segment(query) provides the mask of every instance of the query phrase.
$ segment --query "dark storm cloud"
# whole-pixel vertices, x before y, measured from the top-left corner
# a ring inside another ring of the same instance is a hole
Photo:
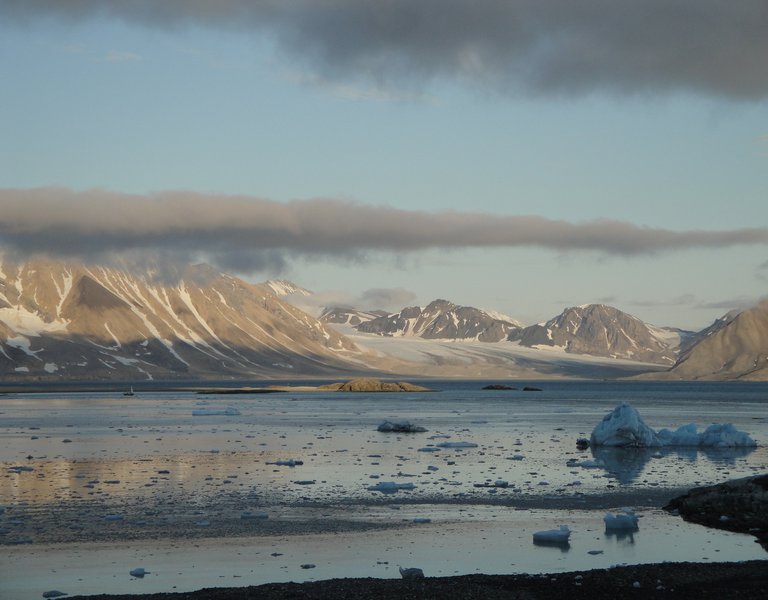
[[[203,258],[223,268],[241,270],[277,270],[297,256],[362,261],[371,252],[403,253],[435,248],[539,247],[562,251],[587,250],[628,256],[686,249],[768,244],[768,228],[709,231],[676,231],[607,220],[574,223],[535,216],[517,216],[474,213],[411,211],[331,199],[316,199],[281,203],[256,197],[229,196],[182,191],[165,192],[149,195],[133,195],[100,190],[76,191],[60,188],[0,189],[0,246],[20,255],[44,253],[88,259],[116,253],[155,252],[192,259]]]
[[[0,0],[0,15],[6,21],[29,22],[43,18],[78,20],[97,17],[117,18],[134,24],[167,29],[190,26],[251,32],[273,38],[285,54],[334,79],[363,78],[385,86],[395,81],[421,82],[436,77],[455,79],[487,89],[562,94],[580,94],[602,89],[621,94],[695,91],[737,99],[760,99],[768,96],[768,4],[763,0],[639,0],[625,3],[612,0],[219,0],[215,2],[199,0]]]

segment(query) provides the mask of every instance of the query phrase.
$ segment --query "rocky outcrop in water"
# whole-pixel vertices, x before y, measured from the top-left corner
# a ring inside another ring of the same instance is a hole
[[[744,533],[749,533],[755,536],[764,548],[768,551],[768,474],[730,481],[713,486],[694,488],[684,495],[674,499],[665,506],[665,510],[676,512],[686,520],[715,528]]]

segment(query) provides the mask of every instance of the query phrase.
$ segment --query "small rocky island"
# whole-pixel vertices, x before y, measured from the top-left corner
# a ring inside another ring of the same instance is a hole
[[[342,382],[329,384],[318,386],[317,390],[324,390],[346,392],[428,392],[433,390],[428,388],[405,382],[394,382],[384,381],[373,378],[359,378],[346,382]]]

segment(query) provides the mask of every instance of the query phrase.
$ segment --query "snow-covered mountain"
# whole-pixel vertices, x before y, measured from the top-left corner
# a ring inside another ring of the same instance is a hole
[[[329,307],[323,310],[319,318],[321,322],[336,325],[348,325],[355,327],[363,323],[389,314],[385,311],[380,310],[368,311],[364,311],[352,308],[342,307]]]
[[[700,379],[722,380],[727,379],[768,380],[768,301],[764,301],[754,307],[740,312],[729,312],[693,338],[692,343],[684,348],[674,366],[666,373],[666,377],[685,380]]]
[[[300,296],[309,297],[314,294],[310,291],[288,280],[268,280],[263,284],[271,289],[274,294],[280,297],[295,295]]]
[[[608,357],[671,365],[675,362],[676,352],[683,332],[655,327],[647,324],[635,317],[612,307],[600,304],[589,304],[565,309],[561,314],[544,323],[533,325],[511,333],[509,339],[529,347],[551,347],[570,353]]]
[[[500,319],[482,310],[473,307],[459,306],[446,300],[439,299],[430,303],[424,308],[414,306],[404,309],[398,313],[392,314],[361,322],[356,327],[359,332],[388,336],[410,336],[428,339],[475,340],[487,342],[496,342],[506,339],[512,331],[519,329],[519,323]]]
[[[271,286],[251,284],[204,266],[189,267],[172,282],[157,281],[151,273],[136,275],[118,269],[43,261],[32,261],[18,265],[4,263],[0,269],[0,375],[4,378],[137,379],[225,377],[257,377],[323,374],[354,371],[359,353],[352,342],[324,324],[280,299]]]

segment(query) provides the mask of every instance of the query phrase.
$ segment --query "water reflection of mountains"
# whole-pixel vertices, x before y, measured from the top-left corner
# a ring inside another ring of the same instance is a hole
[[[601,463],[606,471],[617,478],[620,483],[627,484],[634,482],[640,475],[649,461],[673,456],[683,461],[695,462],[702,456],[714,463],[726,465],[733,464],[737,459],[745,457],[755,451],[756,447],[731,447],[727,448],[684,446],[645,448],[611,447],[602,446],[591,448],[593,457]]]

